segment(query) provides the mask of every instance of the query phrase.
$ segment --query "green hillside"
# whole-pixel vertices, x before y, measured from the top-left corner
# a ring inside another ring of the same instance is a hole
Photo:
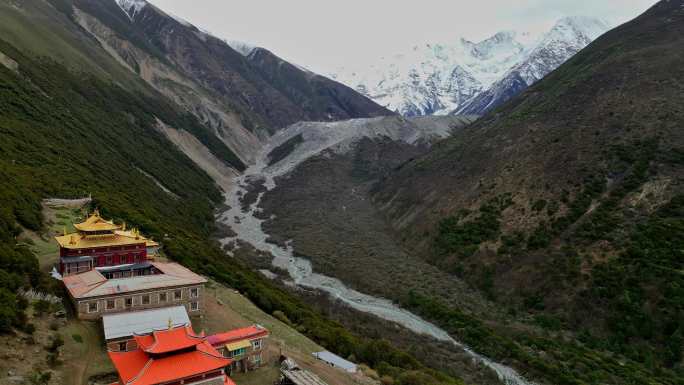
[[[608,32],[522,95],[434,148],[429,154],[412,162],[380,186],[375,198],[400,234],[405,246],[445,272],[468,282],[514,315],[526,315],[527,321],[554,337],[543,342],[504,325],[496,325],[521,346],[533,346],[532,351],[502,350],[453,326],[448,329],[497,356],[519,355],[523,366],[530,366],[559,378],[558,383],[682,383],[684,376],[684,264],[683,155],[684,95],[680,81],[684,76],[684,7],[682,1],[661,1],[637,19]],[[446,309],[436,297],[407,301],[413,308],[448,328],[459,309]],[[598,353],[619,361],[620,367],[603,360]],[[413,214],[410,221],[403,221],[407,212]],[[554,367],[548,356],[559,358]]]
[[[157,118],[177,128],[201,133],[205,129],[190,116],[180,113],[163,99],[130,92],[115,84],[87,73],[72,71],[52,59],[27,56],[8,43],[0,40],[0,52],[18,63],[18,72],[0,65],[0,177],[4,181],[0,188],[0,332],[11,332],[14,327],[25,327],[23,310],[28,304],[14,293],[20,288],[36,287],[40,290],[61,294],[61,287],[40,272],[36,258],[26,247],[17,244],[15,238],[23,229],[42,230],[41,200],[50,197],[80,197],[91,194],[104,216],[135,226],[163,243],[164,251],[169,257],[242,292],[268,314],[280,311],[292,325],[325,347],[346,356],[352,355],[394,377],[398,384],[460,384],[458,380],[428,369],[406,353],[395,349],[381,340],[362,338],[351,334],[340,325],[326,319],[303,302],[233,259],[228,258],[211,236],[215,232],[213,211],[223,198],[211,179],[153,128]],[[243,167],[225,147],[215,144],[213,148],[226,163],[238,168]],[[174,194],[165,193],[155,182],[160,183]]]

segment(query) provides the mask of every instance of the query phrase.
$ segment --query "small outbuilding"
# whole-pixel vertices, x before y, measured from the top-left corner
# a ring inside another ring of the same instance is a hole
[[[339,368],[347,372],[352,373],[356,373],[357,369],[357,365],[332,353],[328,351],[323,351],[312,353],[314,357],[320,360],[325,362],[334,367]]]

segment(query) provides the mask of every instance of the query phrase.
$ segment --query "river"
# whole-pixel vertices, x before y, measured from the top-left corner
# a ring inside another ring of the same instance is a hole
[[[258,250],[269,252],[273,257],[272,265],[288,271],[294,285],[323,291],[359,311],[372,314],[382,319],[396,323],[416,333],[430,336],[438,340],[448,342],[463,350],[475,360],[492,369],[503,383],[509,385],[534,385],[534,383],[525,379],[512,368],[496,362],[475,352],[450,336],[446,331],[410,312],[395,305],[389,300],[368,295],[349,288],[340,280],[313,272],[310,261],[295,256],[291,247],[281,247],[266,241],[269,236],[263,230],[262,225],[263,221],[255,216],[258,211],[263,192],[245,213],[241,209],[240,199],[247,192],[246,188],[250,180],[263,179],[268,190],[275,188],[275,177],[266,167],[264,151],[256,163],[248,168],[243,175],[236,177],[233,189],[225,194],[225,202],[230,208],[219,215],[218,220],[230,227],[238,235],[221,240],[224,245],[238,239],[251,245]]]

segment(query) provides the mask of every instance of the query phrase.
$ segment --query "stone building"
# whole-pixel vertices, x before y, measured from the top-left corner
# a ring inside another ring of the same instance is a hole
[[[183,305],[191,316],[200,314],[203,308],[204,294],[204,286],[207,280],[184,267],[175,263],[147,262],[140,264],[112,267],[104,269],[95,269],[81,273],[64,277],[63,281],[76,310],[77,318],[82,319],[99,319],[105,314],[136,311],[156,308]]]

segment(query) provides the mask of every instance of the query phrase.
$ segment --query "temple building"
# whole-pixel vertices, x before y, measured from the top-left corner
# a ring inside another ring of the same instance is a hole
[[[244,372],[258,368],[266,360],[263,356],[265,349],[265,341],[269,334],[268,330],[259,325],[254,325],[247,327],[231,330],[227,332],[213,335],[207,337],[207,341],[221,353],[225,357],[231,358],[232,362],[230,368],[230,372]]]
[[[210,344],[204,336],[195,334],[190,325],[170,326],[164,330],[156,330],[148,334],[134,336],[136,348],[126,351],[112,351],[108,353],[118,373],[119,378],[118,382],[112,385],[149,385],[184,384],[221,385],[234,385],[233,381],[226,375],[225,370],[232,362],[231,358],[224,357]]]
[[[157,254],[159,247],[158,243],[141,235],[137,229],[126,230],[125,224],[118,225],[101,217],[97,210],[84,221],[74,225],[76,232],[67,234],[65,229],[64,235],[55,237],[60,249],[60,257],[59,272],[64,276],[85,272],[97,268],[104,268],[112,266],[142,264],[153,258]]]

